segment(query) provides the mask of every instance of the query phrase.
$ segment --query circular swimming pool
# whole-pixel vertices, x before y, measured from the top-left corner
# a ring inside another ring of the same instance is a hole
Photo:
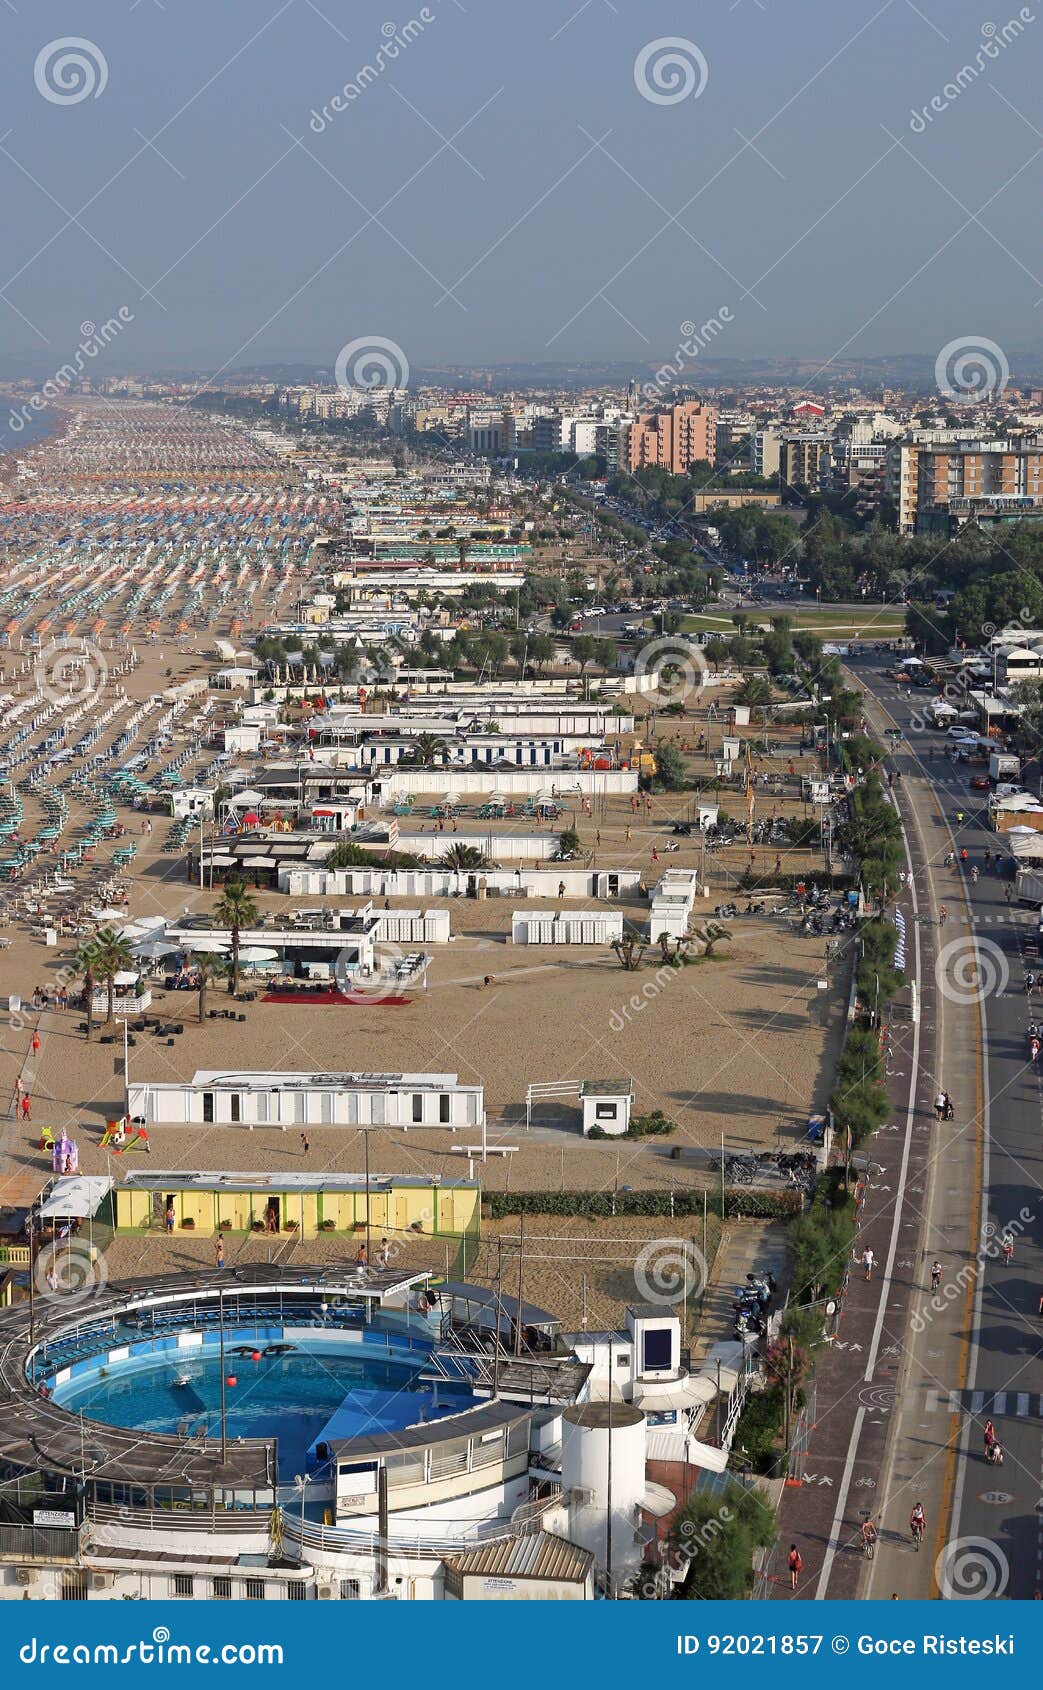
[[[471,1393],[420,1379],[430,1347],[383,1341],[348,1341],[334,1334],[284,1339],[282,1331],[270,1328],[256,1334],[239,1327],[226,1336],[224,1370],[216,1332],[182,1333],[177,1340],[149,1340],[81,1360],[55,1374],[48,1384],[54,1403],[89,1420],[152,1433],[213,1438],[220,1436],[222,1370],[224,1375],[226,1427],[228,1438],[277,1438],[280,1481],[316,1465],[313,1452],[316,1442],[397,1430],[465,1409],[475,1402]]]

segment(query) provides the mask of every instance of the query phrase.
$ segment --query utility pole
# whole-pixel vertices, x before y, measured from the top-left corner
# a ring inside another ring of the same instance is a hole
[[[522,1326],[521,1313],[523,1300],[524,1248],[524,1209],[520,1214],[520,1224],[518,1262],[518,1285],[517,1296],[518,1308],[515,1323],[515,1334],[514,1353],[516,1357],[520,1357],[521,1353]]]

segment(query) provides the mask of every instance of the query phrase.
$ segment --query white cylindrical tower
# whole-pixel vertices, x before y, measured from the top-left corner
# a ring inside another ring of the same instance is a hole
[[[610,1568],[614,1582],[640,1564],[639,1507],[645,1488],[646,1433],[644,1415],[630,1404],[600,1401],[574,1405],[564,1411],[562,1419],[562,1485],[569,1512],[569,1537],[592,1552],[599,1572]]]

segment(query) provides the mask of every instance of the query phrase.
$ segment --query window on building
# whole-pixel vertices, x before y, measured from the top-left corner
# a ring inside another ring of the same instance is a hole
[[[202,1100],[203,1112],[203,1122],[209,1124],[213,1124],[215,1118],[214,1109],[214,1096],[213,1092],[204,1092]]]
[[[191,1598],[194,1593],[194,1576],[187,1574],[175,1574],[173,1582],[173,1596],[183,1598]]]
[[[212,1598],[216,1600],[230,1600],[232,1596],[232,1582],[229,1576],[215,1576],[212,1581]]]
[[[245,1582],[245,1599],[263,1601],[266,1595],[265,1580],[256,1578],[248,1578]]]
[[[299,1579],[288,1583],[286,1590],[286,1596],[288,1600],[305,1600],[307,1593],[307,1586],[304,1581]]]
[[[340,1600],[361,1600],[361,1585],[359,1579],[349,1578],[341,1578],[340,1583]]]
[[[323,1092],[320,1096],[320,1122],[327,1125],[333,1123],[333,1093]]]
[[[233,1123],[240,1123],[242,1119],[242,1097],[240,1093],[230,1093],[230,1118]]]
[[[412,1094],[411,1109],[411,1117],[414,1124],[422,1124],[423,1120],[423,1094]]]

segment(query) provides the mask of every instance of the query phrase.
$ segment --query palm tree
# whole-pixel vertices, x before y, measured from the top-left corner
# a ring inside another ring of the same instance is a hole
[[[633,972],[639,969],[646,953],[647,947],[640,939],[636,932],[626,929],[621,938],[611,941],[611,947],[625,972]]]
[[[239,969],[240,936],[242,928],[252,926],[258,919],[258,908],[242,881],[228,881],[215,911],[217,921],[229,929],[231,946],[231,969],[229,979],[229,991],[233,996],[239,993]]]
[[[772,689],[770,684],[765,678],[758,676],[749,676],[736,694],[736,702],[749,706],[757,707],[768,703],[772,697]]]
[[[704,927],[695,929],[693,936],[704,945],[704,955],[708,957],[713,955],[714,947],[718,942],[730,940],[732,936],[730,931],[720,925],[708,921]]]
[[[420,733],[414,741],[408,761],[421,767],[431,768],[441,761],[446,751],[446,741],[442,737],[429,733]]]
[[[94,1029],[93,1010],[94,973],[96,958],[95,940],[77,946],[76,961],[83,973],[84,981],[84,994],[86,1010],[86,1040],[91,1041]]]
[[[114,1005],[116,978],[118,974],[134,967],[134,960],[129,943],[111,928],[102,928],[96,934],[93,941],[94,956],[93,971],[95,977],[105,983],[107,991],[107,1008],[106,1025],[114,1021]]]
[[[477,847],[458,843],[452,845],[441,861],[445,867],[458,871],[466,872],[475,871],[488,866],[489,858]]]
[[[207,990],[210,983],[228,975],[228,964],[225,960],[210,953],[196,952],[189,957],[190,964],[199,974],[198,1003],[198,1019],[200,1024],[204,1024],[206,1017],[206,1002]]]

